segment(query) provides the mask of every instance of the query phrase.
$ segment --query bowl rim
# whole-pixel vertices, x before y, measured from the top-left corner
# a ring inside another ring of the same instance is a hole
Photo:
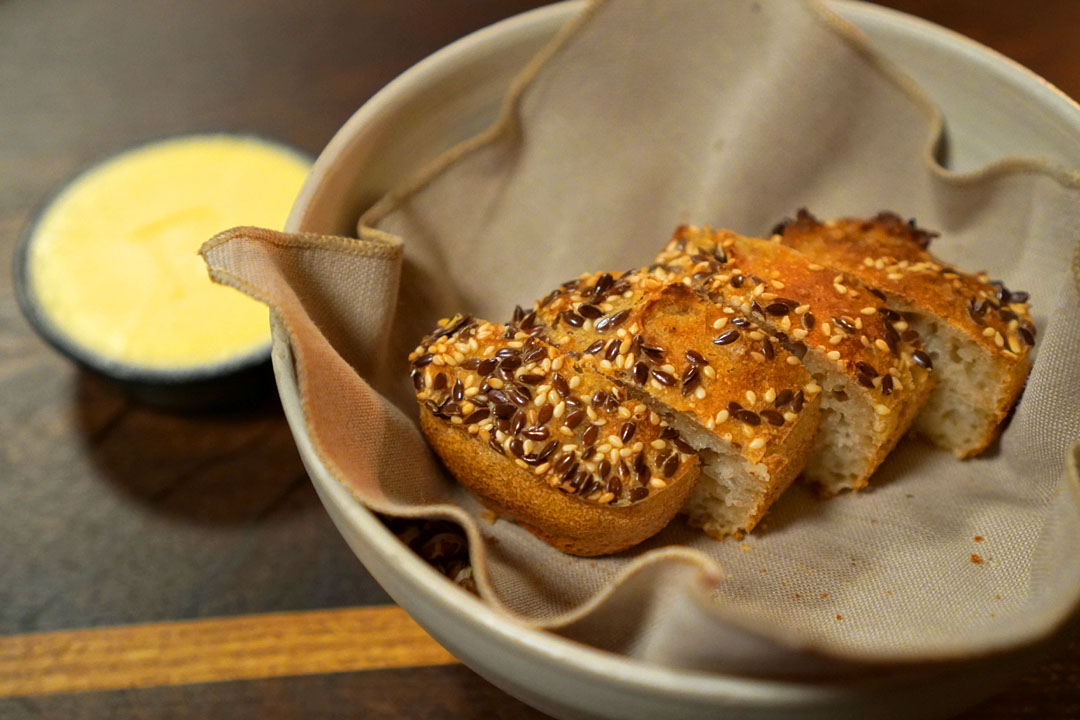
[[[485,629],[538,660],[561,663],[573,672],[602,682],[647,689],[652,695],[709,702],[738,700],[755,706],[818,703],[849,697],[853,688],[863,690],[888,684],[891,678],[880,674],[857,675],[836,683],[813,683],[671,668],[587,646],[546,631],[534,629],[501,612],[451,582],[399,541],[372,511],[360,504],[321,462],[306,433],[287,333],[275,318],[273,364],[286,415],[301,454],[315,470],[311,477],[324,502],[331,501],[356,529],[368,549],[386,563],[395,566],[454,622]],[[420,61],[395,78],[363,104],[341,127],[319,156],[292,210],[285,230],[299,233],[311,219],[307,212],[326,175],[366,124],[411,94],[411,88],[441,75],[468,53],[497,36],[509,36],[548,22],[554,29],[584,5],[586,0],[562,0],[506,19],[465,36]],[[1075,114],[1071,123],[1080,134],[1080,105],[1031,70],[972,39],[924,19],[900,11],[857,0],[829,0],[825,4],[847,20],[854,16],[903,26],[925,35],[992,70],[996,76],[1029,92],[1035,92],[1060,113]],[[994,651],[959,662],[1002,661],[1003,657],[1015,658],[1028,653],[1049,638],[1039,637],[1024,645]]]

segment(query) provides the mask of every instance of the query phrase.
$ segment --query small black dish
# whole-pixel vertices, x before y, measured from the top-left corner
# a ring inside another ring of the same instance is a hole
[[[211,364],[176,368],[155,368],[135,365],[115,360],[88,348],[69,337],[43,310],[33,290],[29,275],[30,250],[40,221],[59,193],[66,187],[65,183],[43,203],[18,238],[13,258],[13,275],[16,298],[21,311],[34,330],[51,346],[78,366],[101,377],[139,402],[166,410],[191,411],[245,407],[259,402],[275,392],[270,360],[271,346],[270,341],[252,351]],[[77,178],[97,167],[96,163],[76,174]]]

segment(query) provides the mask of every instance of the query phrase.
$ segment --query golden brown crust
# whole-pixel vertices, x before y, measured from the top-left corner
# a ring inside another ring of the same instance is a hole
[[[875,410],[875,452],[866,459],[865,471],[849,485],[850,490],[864,487],[871,473],[908,428],[916,412],[925,402],[932,383],[928,370],[930,359],[919,349],[917,337],[904,321],[854,276],[819,263],[801,253],[776,242],[745,237],[729,231],[685,226],[678,228],[670,242],[655,260],[653,273],[667,280],[687,279],[714,302],[735,309],[789,342],[799,353],[813,352],[833,370],[853,380],[853,390]]]
[[[420,405],[421,428],[454,476],[486,505],[521,524],[560,550],[581,555],[600,555],[625,549],[656,533],[677,513],[697,479],[697,456],[665,422],[604,377],[587,371],[546,343],[516,329],[466,318],[447,320],[410,355],[411,372]]]
[[[475,438],[438,419],[427,408],[420,408],[421,429],[452,474],[486,506],[502,517],[516,522],[561,551],[580,556],[595,556],[618,552],[641,542],[663,529],[677,513],[694,485],[697,463],[687,463],[665,492],[656,494],[642,502],[622,507],[599,505],[552,489],[529,472],[518,467],[508,458],[482,447]]]
[[[631,272],[615,278],[629,288],[610,300],[611,312],[599,320],[626,312],[626,319],[606,330],[597,330],[594,323],[577,327],[567,324],[565,314],[578,310],[602,273],[587,275],[536,311],[536,325],[544,325],[544,335],[566,352],[580,353],[582,365],[609,375],[629,387],[639,388],[675,412],[684,414],[739,448],[751,463],[764,462],[782,449],[793,424],[804,415],[812,420],[816,414],[815,387],[798,359],[756,327],[735,324],[746,320],[708,302],[682,283],[664,285],[647,273]]]
[[[798,220],[784,227],[780,242],[858,277],[869,286],[944,320],[953,328],[1014,367],[1022,365],[1034,343],[1034,326],[1030,318],[1027,292],[1008,291],[1003,284],[993,282],[983,273],[965,273],[939,260],[926,249],[931,234],[910,225],[892,213],[881,213],[870,220],[842,219],[821,223],[802,210]]]
[[[990,357],[999,380],[997,397],[988,399],[987,409],[992,419],[975,445],[967,447],[949,447],[961,457],[976,455],[990,445],[1000,430],[1000,425],[1023,389],[1030,367],[1030,353],[1035,341],[1035,327],[1030,317],[1027,293],[1007,290],[1003,284],[993,282],[983,273],[965,273],[940,261],[927,250],[930,239],[936,235],[921,229],[892,213],[883,212],[870,219],[840,219],[823,223],[801,209],[795,220],[778,227],[782,243],[858,277],[883,295],[895,310],[916,312],[932,317],[978,345]]]
[[[582,365],[606,374],[632,391],[686,417],[731,446],[752,465],[764,465],[767,475],[756,479],[762,482],[760,502],[741,524],[739,531],[750,531],[772,502],[800,474],[811,452],[818,416],[817,386],[802,366],[800,359],[776,339],[733,310],[713,305],[685,283],[663,284],[649,267],[625,273],[590,273],[566,284],[537,303],[533,311],[520,319],[526,328],[536,329],[564,351],[580,355]]]

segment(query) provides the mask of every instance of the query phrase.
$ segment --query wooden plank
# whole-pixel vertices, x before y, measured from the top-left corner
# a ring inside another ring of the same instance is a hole
[[[75,630],[18,635],[0,638],[0,697],[124,689],[362,670],[449,664],[457,661],[396,606],[376,606]]]
[[[9,720],[187,720],[195,719],[252,720],[480,720],[550,720],[547,716],[502,692],[461,664],[411,668],[403,668],[323,675],[312,675],[88,693],[56,694],[31,697],[0,698],[0,719]],[[977,720],[999,720],[995,717]]]

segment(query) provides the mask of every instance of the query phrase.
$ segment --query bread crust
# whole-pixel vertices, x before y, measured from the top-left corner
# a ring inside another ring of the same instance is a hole
[[[660,530],[677,513],[698,478],[698,457],[673,428],[605,377],[582,368],[573,359],[519,329],[461,317],[447,320],[410,355],[411,373],[420,406],[420,424],[432,447],[459,481],[490,508],[525,527],[562,551],[587,556],[614,553],[638,543]]]
[[[622,273],[588,272],[541,299],[522,323],[540,329],[545,337],[565,351],[580,356],[582,365],[607,375],[660,410],[690,420],[743,457],[751,467],[765,467],[765,477],[756,477],[758,502],[738,526],[726,531],[737,535],[751,530],[772,503],[802,470],[808,460],[818,419],[817,387],[794,354],[738,313],[712,304],[687,284],[662,282],[649,267]]]
[[[573,327],[559,317],[578,307],[601,273],[588,274],[536,311],[536,323],[545,325],[544,335],[566,352],[580,353],[582,364],[651,396],[676,413],[686,414],[703,427],[730,441],[751,463],[768,462],[776,469],[789,463],[798,464],[799,456],[790,452],[784,443],[794,424],[804,417],[809,425],[816,425],[815,392],[805,392],[812,379],[795,356],[754,327],[737,327],[731,320],[741,318],[709,303],[691,288],[681,283],[663,284],[647,273],[632,272],[616,275],[617,279],[630,287],[611,302],[611,313],[630,313],[614,332],[600,332],[594,326]],[[789,402],[775,407],[775,396],[785,391],[804,394],[793,410]],[[605,351],[589,352],[600,341],[622,345],[626,350],[607,358]],[[755,414],[748,423],[740,419],[732,403]],[[726,333],[735,337],[720,346],[713,341]],[[760,348],[768,341],[771,357],[767,358]],[[687,353],[696,353],[701,361],[692,361]],[[639,363],[649,371],[638,370]]]
[[[678,228],[670,242],[655,260],[653,272],[668,279],[687,279],[715,303],[739,310],[758,324],[799,344],[803,353],[815,353],[819,365],[852,381],[844,395],[854,395],[874,409],[874,450],[866,456],[862,472],[845,486],[854,490],[865,486],[871,474],[909,427],[917,411],[926,402],[933,380],[921,362],[929,363],[907,323],[853,275],[821,264],[803,253],[768,240],[745,237],[731,231],[685,226]],[[812,481],[818,479],[813,464],[806,470]]]
[[[420,408],[420,423],[425,436],[455,478],[496,515],[514,521],[557,549],[570,554],[587,557],[615,553],[640,543],[663,529],[677,513],[693,488],[697,473],[696,461],[687,463],[665,491],[633,505],[618,507],[594,504],[550,488],[531,473],[516,466],[509,458],[491,451],[457,428],[438,419],[427,408]]]
[[[983,408],[990,418],[974,443],[967,445],[945,444],[959,457],[969,457],[984,451],[1000,433],[1001,424],[1022,391],[1031,367],[1030,355],[1035,339],[1035,327],[1029,314],[1028,293],[1009,291],[1002,283],[994,283],[983,273],[965,273],[939,260],[926,249],[935,234],[922,229],[887,211],[869,219],[847,218],[822,222],[803,209],[794,220],[777,227],[781,243],[854,275],[883,294],[890,306],[901,312],[916,312],[931,318],[974,343],[989,357],[997,377],[997,395],[987,398]]]

